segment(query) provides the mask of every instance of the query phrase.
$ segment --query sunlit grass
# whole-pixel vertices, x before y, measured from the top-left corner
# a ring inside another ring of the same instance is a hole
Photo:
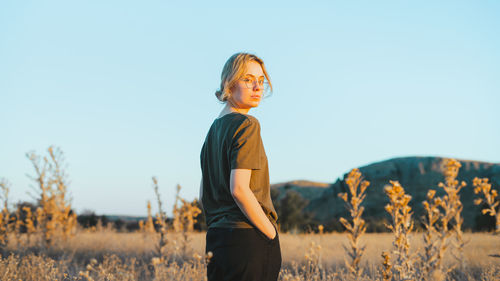
[[[19,207],[14,211],[9,210],[8,197],[10,185],[6,179],[0,179],[2,206],[0,213],[0,280],[206,280],[206,266],[210,261],[211,253],[205,254],[205,232],[193,232],[194,223],[201,211],[197,206],[196,201],[190,202],[180,197],[178,185],[171,225],[168,222],[160,195],[157,179],[153,177],[153,185],[159,210],[157,214],[151,214],[151,203],[147,204],[148,216],[137,232],[119,232],[111,227],[100,224],[85,230],[76,224],[76,217],[67,198],[67,186],[62,162],[62,152],[49,148],[47,157],[42,159],[34,154],[27,154],[35,169],[34,180],[37,184],[39,199],[37,208]],[[389,200],[385,208],[392,220],[387,226],[391,233],[366,234],[362,203],[367,200],[365,192],[369,185],[357,169],[352,170],[345,179],[349,192],[338,194],[344,201],[350,217],[340,219],[346,229],[346,233],[323,233],[324,227],[320,225],[316,234],[302,234],[280,233],[283,262],[279,280],[481,280],[485,281],[500,280],[500,236],[487,233],[464,233],[461,228],[463,221],[461,214],[463,206],[459,191],[467,185],[456,180],[461,164],[452,158],[444,162],[444,183],[438,184],[444,191],[444,195],[437,198],[435,188],[431,186],[423,203],[426,214],[423,218],[413,218],[411,209],[408,204],[412,198],[397,181],[390,181],[384,190]],[[473,183],[475,193],[485,198],[475,198],[476,204],[486,203],[483,212],[496,217],[498,230],[497,191],[492,188],[487,179],[475,179]],[[412,230],[417,219],[421,219],[425,227],[422,233]]]

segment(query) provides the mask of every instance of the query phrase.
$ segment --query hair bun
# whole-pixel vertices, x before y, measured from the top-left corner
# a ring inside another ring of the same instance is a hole
[[[221,90],[217,90],[215,93],[215,97],[216,96],[218,100],[221,100],[222,93]]]

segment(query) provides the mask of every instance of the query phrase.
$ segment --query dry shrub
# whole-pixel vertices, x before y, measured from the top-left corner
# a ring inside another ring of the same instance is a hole
[[[189,202],[179,196],[181,188],[181,186],[177,184],[176,202],[175,200],[173,212],[174,216],[173,221],[174,230],[177,232],[192,232],[194,229],[194,225],[196,222],[196,218],[202,211],[197,207],[196,200]],[[182,206],[178,207],[178,204],[179,200]]]
[[[173,223],[174,231],[182,234],[181,241],[173,241],[176,245],[176,252],[180,253],[183,256],[190,255],[189,238],[188,234],[194,230],[194,225],[196,221],[196,217],[202,212],[197,206],[196,200],[189,202],[181,197],[180,196],[181,185],[177,185],[176,199],[174,204],[173,211]],[[182,206],[178,207],[179,200]]]
[[[465,267],[464,248],[466,243],[463,237],[462,227],[463,219],[461,215],[463,207],[461,202],[459,193],[462,188],[466,186],[465,182],[456,181],[461,163],[454,159],[445,159],[443,172],[445,177],[445,183],[439,183],[439,187],[443,188],[446,194],[441,197],[435,197],[436,190],[428,190],[427,198],[423,203],[425,212],[424,221],[425,230],[424,235],[424,253],[420,254],[421,260],[421,278],[424,280],[444,280],[452,270],[456,267],[454,266],[443,267],[443,259],[447,251],[450,250],[455,258],[460,264],[462,271]],[[456,237],[454,241],[449,240],[452,236]]]
[[[463,248],[465,245],[461,228],[463,221],[461,214],[463,207],[460,198],[459,191],[466,186],[465,182],[456,180],[461,164],[454,159],[446,159],[444,162],[444,167],[445,183],[439,183],[439,187],[443,188],[446,194],[441,199],[441,203],[440,205],[442,210],[441,223],[441,237],[443,240],[441,247],[446,247],[445,238],[455,235],[455,240],[450,243],[452,247],[451,249],[454,256],[463,265],[464,260],[463,257]],[[451,230],[448,226],[452,226]]]
[[[30,178],[36,182],[38,192],[39,192],[38,204],[39,206],[36,211],[36,231],[43,236],[44,246],[50,246],[58,239],[65,239],[73,235],[77,224],[76,213],[72,212],[70,201],[67,195],[67,176],[64,170],[64,163],[63,154],[61,150],[52,146],[48,148],[48,156],[42,158],[33,152],[27,154],[35,170],[36,175]]]
[[[464,262],[463,249],[465,245],[462,229],[463,219],[461,215],[463,208],[463,204],[461,203],[459,191],[467,185],[464,181],[460,182],[456,180],[461,164],[456,159],[446,159],[444,162],[444,169],[445,183],[439,183],[439,187],[443,188],[446,194],[442,198],[442,206],[444,213],[442,217],[442,223],[443,231],[448,232],[448,224],[453,225],[453,233],[455,237],[454,241],[451,242],[456,251],[452,251],[453,254],[462,267],[464,267]]]
[[[353,169],[348,175],[346,181],[349,188],[349,193],[340,193],[338,196],[344,200],[347,210],[351,213],[352,223],[348,222],[345,218],[340,218],[340,221],[347,230],[349,240],[350,244],[350,248],[344,247],[348,254],[351,260],[350,262],[346,260],[346,265],[350,272],[355,278],[359,278],[363,275],[363,271],[359,264],[366,246],[360,246],[359,239],[365,233],[366,229],[365,221],[361,217],[363,213],[364,209],[361,205],[366,195],[365,192],[370,183],[368,181],[362,180],[362,175],[358,169]]]
[[[491,188],[491,184],[488,178],[478,178],[476,177],[473,179],[474,193],[477,194],[481,193],[484,197],[484,199],[480,198],[475,199],[474,202],[475,205],[479,205],[483,203],[483,202],[487,204],[487,208],[482,209],[482,214],[488,214],[491,216],[495,217],[495,233],[500,235],[500,212],[497,212],[496,209],[500,203],[497,198],[498,194],[497,190]]]
[[[180,239],[173,239],[170,241],[174,247],[174,252],[171,256],[175,259],[182,259],[187,256],[191,256],[192,252],[189,246],[189,233],[193,232],[195,221],[196,223],[196,217],[202,212],[197,206],[197,201],[189,202],[179,196],[181,186],[177,184],[176,198],[173,209],[173,231],[181,234]],[[163,209],[163,204],[160,197],[158,181],[154,176],[153,179],[153,185],[158,204],[158,212],[156,215],[156,219],[155,223],[159,226],[159,232],[160,238],[155,252],[162,262],[166,262],[166,255],[167,235],[169,228],[167,224],[167,216]],[[180,200],[182,204],[179,208],[178,204]]]
[[[385,210],[391,215],[392,223],[386,226],[394,233],[394,239],[393,243],[394,251],[392,278],[396,280],[411,280],[415,279],[414,259],[410,255],[410,246],[409,235],[413,228],[413,222],[411,218],[411,208],[409,204],[411,197],[410,195],[406,194],[404,188],[400,185],[398,181],[390,181],[390,185],[387,185],[384,190],[390,201],[390,203],[385,206]],[[383,253],[384,261],[384,269],[389,272],[389,255]],[[384,272],[384,278],[390,274]]]

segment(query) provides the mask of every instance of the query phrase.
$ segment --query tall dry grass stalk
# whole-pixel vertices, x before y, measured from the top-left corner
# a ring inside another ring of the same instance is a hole
[[[385,206],[385,210],[391,215],[392,220],[390,225],[385,225],[394,233],[394,239],[393,244],[394,248],[393,269],[393,278],[396,280],[414,280],[416,276],[415,271],[413,258],[410,255],[410,246],[409,235],[413,229],[413,222],[411,218],[412,214],[409,204],[412,197],[404,192],[405,191],[398,181],[390,181],[390,185],[387,185],[384,190],[389,199],[390,203]],[[384,257],[384,261],[387,262],[388,258]],[[386,264],[385,267],[387,269]]]
[[[387,281],[393,280],[392,279],[392,275],[393,277],[392,270],[392,264],[390,260],[390,255],[388,252],[384,251],[381,255],[383,259],[383,266],[381,271],[382,275],[382,280]]]
[[[163,262],[167,255],[166,250],[167,242],[168,244],[167,235],[168,228],[167,221],[167,216],[164,210],[159,191],[158,181],[156,177],[152,177],[153,185],[157,201],[158,207],[158,211],[156,215],[155,223],[159,226],[159,238],[158,243],[156,247],[156,253]]]
[[[197,207],[196,200],[193,200],[193,202],[189,202],[181,197],[180,198],[180,194],[181,186],[177,184],[176,191],[176,197],[173,209],[173,223],[174,231],[182,234],[182,238],[178,245],[177,245],[176,249],[180,251],[183,256],[189,255],[189,238],[188,234],[194,230],[194,223],[196,222],[196,218],[202,211]],[[181,206],[177,205],[180,201]],[[178,243],[177,239],[174,243]]]
[[[350,248],[344,247],[351,261],[346,260],[346,265],[350,272],[354,278],[360,278],[363,274],[363,270],[360,266],[360,261],[366,247],[360,245],[360,237],[365,233],[366,229],[365,221],[362,218],[362,216],[364,209],[361,205],[366,195],[365,192],[370,183],[368,181],[362,180],[362,175],[358,169],[353,169],[349,173],[345,182],[348,185],[349,193],[340,193],[338,196],[344,200],[346,208],[350,213],[352,220],[352,224],[344,218],[340,218],[340,221],[347,230]]]
[[[491,216],[495,217],[495,234],[500,234],[500,213],[496,210],[500,202],[497,198],[498,194],[497,190],[491,188],[491,184],[488,178],[478,178],[476,177],[473,179],[474,193],[477,194],[481,193],[484,197],[484,199],[480,198],[475,199],[474,202],[475,205],[479,205],[483,203],[483,202],[487,204],[487,208],[482,209],[482,214],[488,214]]]
[[[173,214],[174,214],[173,223],[175,232],[180,232],[182,238],[180,243],[175,239],[166,240],[169,229],[167,222],[167,215],[163,209],[163,205],[159,191],[159,187],[157,177],[152,177],[153,185],[158,205],[158,211],[155,218],[155,222],[158,226],[159,237],[158,242],[155,246],[155,256],[151,260],[151,264],[153,268],[154,276],[153,280],[202,280],[206,278],[203,272],[209,259],[211,258],[210,253],[204,257],[196,253],[188,256],[189,241],[188,232],[193,230],[193,225],[196,221],[195,218],[201,211],[195,207],[196,202],[190,203],[180,197],[179,194],[181,187],[177,186],[176,200],[174,205]],[[152,232],[157,233],[153,225],[149,226],[152,220],[150,203],[148,201],[148,218],[145,224],[142,225],[143,232]],[[169,251],[167,247],[169,243],[174,247],[173,251]],[[181,201],[183,204],[179,209],[177,201]],[[182,248],[182,254],[178,255],[179,249]],[[181,268],[178,263],[187,265]],[[199,273],[193,276],[192,271]],[[179,235],[173,235],[170,237],[176,237]],[[188,273],[185,270],[189,268]]]
[[[173,222],[174,230],[177,232],[192,232],[194,229],[194,225],[197,221],[196,218],[201,212],[196,203],[196,199],[191,202],[189,202],[181,197],[180,198],[180,194],[181,186],[177,184],[176,200],[174,204],[173,215],[174,215]],[[181,204],[180,208],[178,205],[179,201]]]
[[[21,208],[24,211],[25,215],[24,225],[26,229],[26,245],[30,245],[31,240],[32,236],[36,233],[36,230],[34,222],[36,219],[30,207],[25,206]]]
[[[150,234],[154,234],[156,232],[154,227],[154,223],[152,215],[151,207],[151,203],[148,199],[147,204],[147,218],[145,222],[143,220],[139,221],[139,231],[145,234],[146,235]]]
[[[187,256],[190,256],[189,237],[188,233],[192,232],[194,228],[194,224],[196,221],[196,216],[202,212],[196,205],[196,201],[190,202],[180,197],[181,186],[177,184],[176,198],[173,209],[173,230],[176,232],[181,234],[181,239],[175,239],[170,241],[174,246],[174,257],[181,259]],[[153,176],[153,185],[157,199],[158,205],[158,211],[155,222],[159,227],[160,238],[156,250],[157,255],[159,256],[160,261],[164,262],[167,255],[166,251],[168,227],[166,214],[163,209],[163,205],[160,196],[158,184],[158,180]],[[182,205],[178,207],[180,201]]]
[[[319,276],[322,270],[321,261],[321,245],[313,241],[311,241],[309,245],[309,247],[305,255],[304,256],[306,262],[305,267],[304,274],[305,280],[310,279],[314,276]]]
[[[444,280],[449,273],[454,269],[454,266],[443,267],[443,260],[447,251],[450,250],[452,254],[459,263],[462,269],[465,267],[465,259],[463,254],[463,250],[466,243],[463,237],[462,227],[463,219],[461,214],[463,207],[461,202],[459,193],[462,188],[466,186],[466,182],[456,180],[461,164],[454,159],[446,159],[443,163],[443,173],[445,177],[445,183],[440,182],[438,186],[444,190],[445,194],[441,197],[436,197],[436,191],[432,189],[428,191],[426,200],[423,202],[425,213],[423,220],[425,229],[424,236],[424,252],[420,255],[421,261],[421,279],[426,280]],[[454,241],[449,241],[452,236],[456,237]]]
[[[55,240],[60,238],[65,239],[73,235],[77,224],[76,213],[72,212],[69,198],[67,192],[67,176],[64,170],[64,163],[63,154],[61,150],[52,146],[48,148],[48,156],[42,158],[33,152],[26,155],[32,163],[35,170],[36,175],[29,177],[36,182],[39,194],[38,203],[39,206],[36,212],[37,231],[43,235],[44,246],[51,246]]]
[[[0,197],[3,201],[2,208],[0,215],[0,253],[3,253],[5,249],[8,244],[9,234],[12,230],[12,226],[10,213],[8,203],[8,196],[10,188],[10,184],[7,180],[2,178],[0,181],[1,194]]]
[[[458,175],[461,163],[454,159],[446,159],[444,162],[444,169],[445,183],[439,183],[439,187],[443,188],[446,194],[442,198],[443,215],[441,220],[442,232],[449,232],[448,226],[449,224],[453,226],[452,233],[456,238],[452,242],[455,251],[452,251],[452,253],[463,269],[465,262],[463,253],[463,249],[466,243],[463,238],[463,234],[462,229],[463,219],[461,214],[463,209],[463,206],[461,202],[459,193],[462,188],[466,186],[465,181],[459,182],[456,178]]]
[[[437,226],[441,217],[441,213],[439,208],[442,204],[442,199],[439,197],[435,197],[436,191],[434,190],[429,190],[427,194],[426,199],[423,203],[425,212],[423,219],[423,223],[425,228],[423,235],[424,246],[423,247],[424,251],[420,254],[421,266],[421,276],[423,280],[430,280],[430,276],[434,274],[439,274],[443,275],[442,260],[447,247],[444,243],[448,233],[440,232],[438,231]]]
[[[22,210],[19,206],[17,209],[16,207],[14,227],[13,232],[15,239],[18,245],[18,246],[22,247],[25,246],[25,240],[24,242],[21,238],[21,229],[24,225],[24,222],[22,218]]]

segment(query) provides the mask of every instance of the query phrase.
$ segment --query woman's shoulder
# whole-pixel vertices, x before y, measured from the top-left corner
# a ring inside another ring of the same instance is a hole
[[[256,117],[252,115],[246,114],[247,119],[251,122],[259,123],[258,119]]]
[[[242,121],[240,124],[240,129],[244,129],[254,128],[260,131],[260,125],[259,121],[255,116],[247,114],[240,114],[242,115],[241,119]]]
[[[255,125],[260,126],[259,120],[254,116],[249,114],[244,114],[237,112],[233,112],[222,116],[217,119],[223,122],[236,123],[240,126],[244,126]]]

